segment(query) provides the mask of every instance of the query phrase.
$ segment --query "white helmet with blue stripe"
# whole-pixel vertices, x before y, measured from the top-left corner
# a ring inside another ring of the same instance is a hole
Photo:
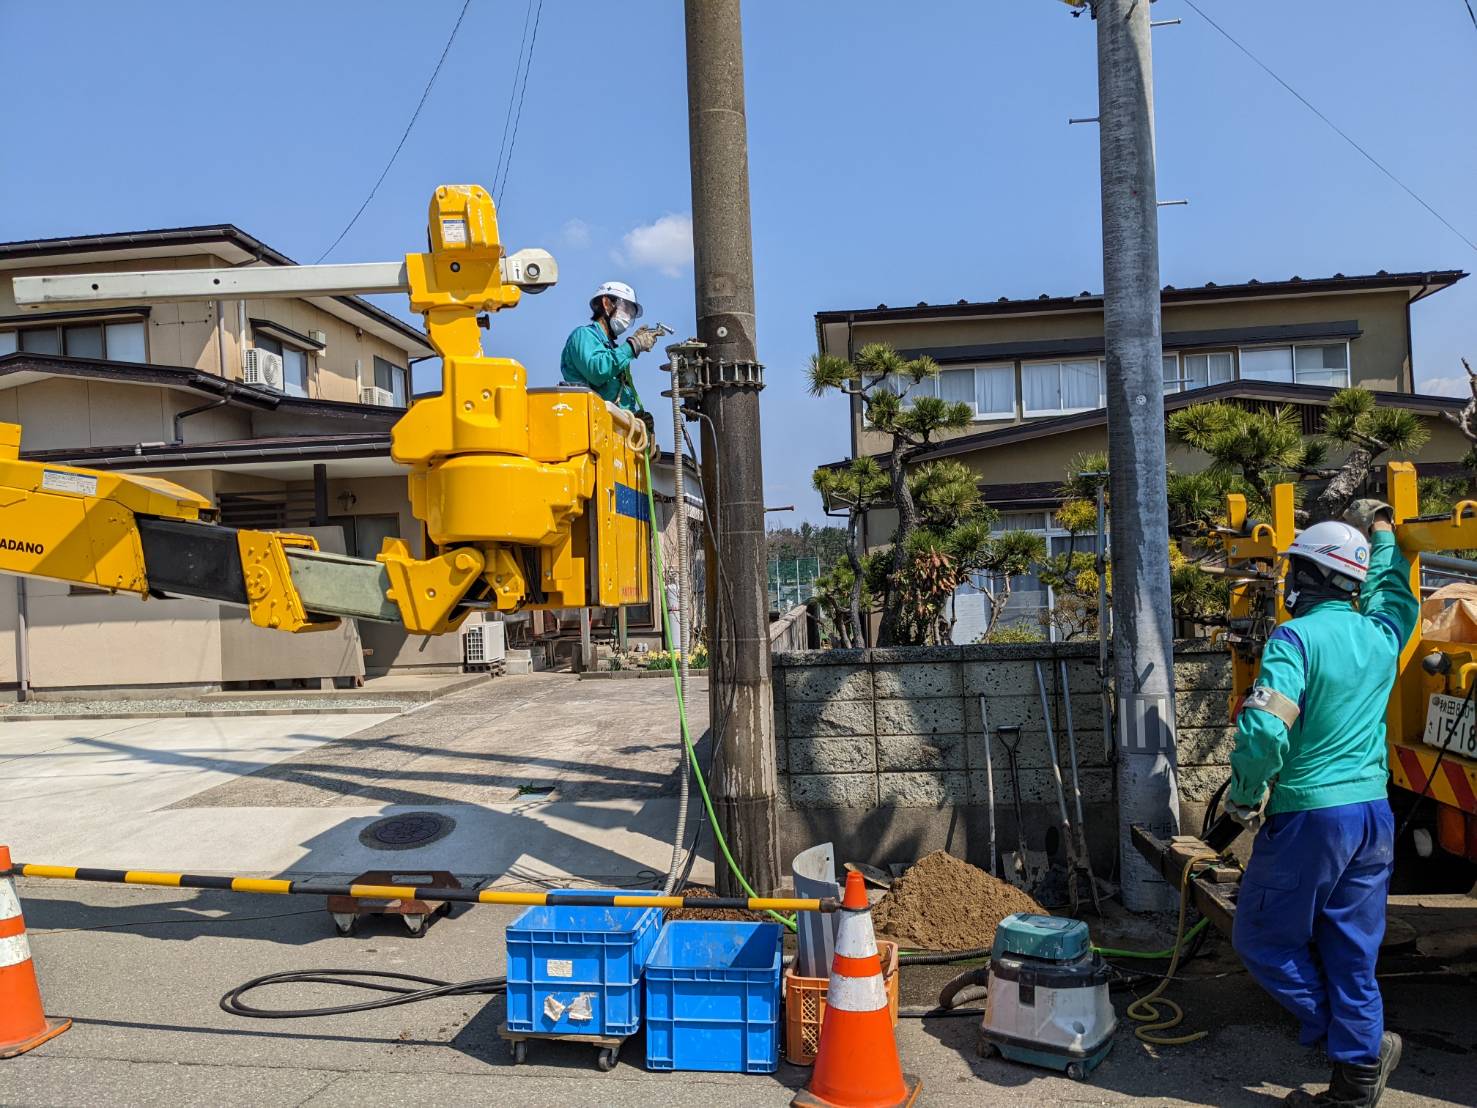
[[[1368,571],[1370,555],[1370,541],[1357,529],[1340,521],[1326,521],[1312,525],[1297,535],[1286,551],[1286,555],[1300,557],[1317,564],[1334,574],[1350,578],[1355,584],[1364,582]]]

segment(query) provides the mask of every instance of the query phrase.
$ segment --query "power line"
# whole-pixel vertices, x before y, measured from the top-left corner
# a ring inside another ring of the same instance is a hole
[[[1475,28],[1477,28],[1477,10],[1474,10],[1471,0],[1464,0],[1464,2],[1470,18]]]
[[[1306,107],[1373,165],[1472,249],[1477,252],[1477,242],[1465,234],[1379,161],[1374,156],[1239,41],[1201,10],[1193,0],[1185,0],[1186,5],[1191,9]],[[1468,0],[1468,9],[1472,10]]]
[[[471,0],[464,0],[461,10],[432,73],[408,122],[386,165],[357,211],[333,242],[318,258],[315,264],[322,262],[339,244],[356,223],[376,194],[377,190],[385,179],[405,144],[431,92],[470,5]]]
[[[517,95],[520,71],[523,66],[524,57],[533,5],[533,0],[526,0],[525,17],[520,45],[510,89],[503,132],[500,141],[497,164],[492,178],[494,192],[501,173],[511,121]]]
[[[523,76],[523,82],[514,119],[512,137],[509,145],[506,165],[504,166],[502,183],[496,187],[496,195],[500,201],[505,198],[507,178],[510,172],[525,97],[540,25],[543,0],[539,0],[535,14],[533,30]]]

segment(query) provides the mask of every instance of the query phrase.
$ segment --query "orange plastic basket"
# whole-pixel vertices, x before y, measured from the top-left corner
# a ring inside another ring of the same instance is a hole
[[[818,1051],[822,1022],[825,1013],[828,978],[799,977],[788,967],[783,977],[783,989],[785,1016],[785,1058],[793,1065],[813,1065]],[[880,939],[877,944],[888,998],[890,1016],[894,1026],[898,1024],[899,1010],[898,945]]]

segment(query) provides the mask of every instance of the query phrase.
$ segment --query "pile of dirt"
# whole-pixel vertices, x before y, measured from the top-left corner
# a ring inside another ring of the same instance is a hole
[[[944,851],[938,851],[926,856],[903,873],[873,908],[873,920],[876,932],[911,949],[935,951],[964,950],[991,947],[998,922],[1009,914],[1023,912],[1045,915],[1050,914],[1029,895]]]
[[[764,922],[768,917],[763,914],[744,910],[732,909],[681,908],[666,910],[666,920],[689,920],[747,922]],[[676,894],[687,898],[717,899],[717,893],[707,888],[689,885]]]

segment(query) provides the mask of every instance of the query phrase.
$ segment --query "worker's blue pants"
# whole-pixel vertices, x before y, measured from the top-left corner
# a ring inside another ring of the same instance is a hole
[[[1233,945],[1255,980],[1301,1022],[1301,1043],[1311,1047],[1326,1039],[1326,1053],[1331,1061],[1364,1064],[1377,1062],[1383,1027],[1382,999],[1375,976],[1376,959],[1385,928],[1386,899],[1393,862],[1393,818],[1388,801],[1380,800],[1269,816],[1258,834],[1237,901]]]

